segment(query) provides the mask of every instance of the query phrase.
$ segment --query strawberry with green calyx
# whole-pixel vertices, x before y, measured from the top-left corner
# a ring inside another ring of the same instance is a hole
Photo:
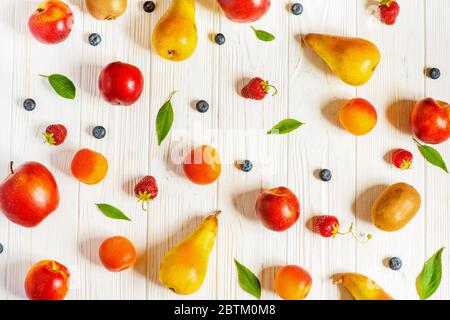
[[[51,125],[47,127],[44,133],[45,140],[49,145],[54,146],[58,146],[62,144],[65,140],[67,136],[67,130],[65,126],[60,124],[55,124],[57,125]]]
[[[410,169],[413,161],[413,157],[412,153],[407,150],[403,149],[397,149],[393,151],[391,159],[394,166],[400,169],[405,170]]]
[[[388,25],[392,25],[395,24],[397,18],[400,12],[400,7],[396,1],[394,0],[380,0],[379,9],[380,7],[380,15],[381,21]]]
[[[338,219],[334,216],[326,215],[317,216],[313,217],[312,222],[312,227],[314,232],[319,234],[323,237],[327,238],[331,237],[335,238],[338,235],[342,235],[351,234],[357,240],[362,242],[366,242],[372,238],[372,234],[368,234],[365,240],[360,240],[353,231],[353,222],[350,226],[348,231],[344,233],[339,232],[340,226]]]
[[[254,77],[241,91],[241,94],[244,98],[256,100],[262,100],[266,97],[269,92],[271,88],[274,89],[274,93],[271,95],[274,96],[278,93],[277,88],[269,84],[269,82],[258,77]]]
[[[150,176],[146,176],[140,180],[135,187],[134,191],[135,195],[142,204],[142,208],[144,211],[148,211],[148,203],[157,197],[158,193],[158,188],[155,177]]]

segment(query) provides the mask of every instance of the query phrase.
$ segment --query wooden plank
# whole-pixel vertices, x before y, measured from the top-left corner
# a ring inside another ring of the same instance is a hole
[[[289,179],[302,200],[303,209],[302,220],[298,231],[288,241],[285,263],[297,263],[308,269],[313,278],[313,285],[309,299],[341,299],[339,287],[333,285],[330,279],[335,272],[354,271],[355,261],[355,241],[350,237],[339,237],[335,239],[324,239],[311,231],[311,218],[316,215],[336,215],[340,221],[344,230],[355,220],[351,207],[356,190],[355,138],[346,133],[338,124],[337,113],[343,100],[352,98],[355,94],[355,89],[341,82],[329,69],[326,65],[311,49],[299,44],[300,36],[311,32],[353,36],[356,31],[356,10],[352,2],[316,1],[304,5],[304,12],[300,17],[290,16],[290,35],[289,44],[290,52],[288,73],[290,77],[289,90],[289,116],[305,122],[305,126],[290,136]],[[319,180],[318,173],[322,168],[329,168],[333,174],[332,180],[326,183]]]
[[[425,84],[425,96],[445,101],[450,101],[450,95],[448,91],[448,85],[450,68],[448,65],[448,55],[447,46],[450,27],[447,23],[450,6],[450,2],[443,0],[425,1],[425,40],[425,68],[434,67],[440,68],[442,75],[439,80],[434,80],[427,78]],[[433,255],[439,248],[445,246],[446,248],[442,257],[443,270],[448,270],[450,262],[449,254],[450,244],[450,219],[448,216],[450,206],[449,189],[450,185],[448,175],[438,168],[426,164],[425,170],[426,174],[425,188],[426,200],[425,205],[426,215],[425,224],[427,237],[425,241],[425,258],[427,259]],[[449,299],[450,295],[449,272],[443,271],[443,276],[440,288],[430,299]],[[450,148],[449,141],[434,147],[439,150],[448,165],[450,162]]]
[[[148,215],[143,212],[133,193],[134,186],[138,179],[148,174],[147,158],[148,152],[150,64],[148,49],[148,40],[149,18],[137,3],[130,3],[125,14],[114,21],[97,21],[86,12],[83,3],[84,21],[82,28],[84,40],[92,32],[98,32],[102,37],[102,43],[97,47],[92,47],[85,40],[82,47],[83,63],[81,67],[81,81],[83,88],[79,148],[88,148],[102,153],[107,157],[109,164],[109,172],[104,181],[94,186],[79,185],[78,253],[78,262],[79,274],[76,295],[76,299],[145,299],[147,286],[146,275],[146,244]],[[103,67],[114,61],[122,61],[136,66],[142,71],[146,85],[146,89],[139,101],[130,107],[111,106],[101,98],[98,88],[98,77]],[[124,236],[134,243],[139,255],[139,260],[135,268],[118,273],[110,273],[99,262],[98,251],[101,242],[108,237],[117,235]],[[121,209],[133,221],[129,222],[108,219],[97,210],[95,203],[109,203]],[[91,129],[97,125],[103,125],[107,130],[107,136],[102,140],[97,140],[92,136]]]
[[[212,299],[217,297],[215,289],[219,284],[215,271],[218,267],[216,261],[217,243],[210,258],[208,273],[202,288],[191,296],[179,296],[159,284],[158,273],[160,263],[166,252],[192,232],[199,223],[209,214],[217,209],[217,183],[206,186],[198,186],[190,183],[184,175],[181,164],[187,151],[192,147],[208,144],[217,148],[220,155],[224,153],[218,144],[218,107],[216,95],[218,68],[218,53],[221,49],[212,42],[209,35],[217,30],[218,18],[215,9],[205,6],[205,2],[196,3],[196,17],[198,33],[198,46],[193,56],[185,61],[177,63],[167,61],[157,55],[153,48],[150,54],[151,67],[150,82],[151,82],[149,128],[146,134],[150,134],[149,156],[148,163],[151,171],[159,181],[161,192],[154,204],[153,211],[148,220],[148,265],[147,270],[148,278],[147,299]],[[164,142],[158,147],[155,125],[156,116],[160,108],[174,90],[178,90],[172,101],[175,117],[171,132]],[[158,20],[170,5],[170,1],[158,3],[157,10],[152,14],[151,27],[152,31]],[[210,104],[210,110],[203,115],[195,111],[195,103],[201,99],[207,100]],[[223,222],[223,216],[219,218]]]
[[[423,34],[423,16],[416,13],[424,10],[422,0],[402,1],[402,12],[395,26],[387,26],[373,21],[371,10],[363,2],[358,2],[358,36],[369,39],[379,46],[381,52],[382,60],[373,77],[368,83],[357,90],[358,96],[367,99],[376,107],[378,114],[378,125],[369,135],[357,139],[357,193],[356,208],[358,232],[371,232],[374,238],[367,244],[357,244],[357,271],[374,279],[394,297],[400,299],[416,299],[415,278],[423,260],[425,233],[424,226],[426,211],[423,206],[415,219],[400,231],[393,233],[384,232],[376,229],[370,221],[370,210],[373,202],[386,186],[399,182],[405,182],[414,186],[424,196],[424,173],[420,155],[416,152],[409,128],[409,111],[414,101],[423,97],[423,85],[422,66],[424,59]],[[402,171],[389,164],[388,152],[396,148],[404,148],[413,151],[416,158],[413,169],[409,171]],[[402,271],[394,272],[385,266],[386,257],[399,256],[404,264]]]
[[[11,116],[13,108],[20,108],[21,101],[13,96],[13,83],[14,49],[15,39],[13,31],[12,33],[14,22],[14,2],[9,0],[3,3],[3,7],[0,16],[0,36],[3,40],[4,44],[3,48],[0,52],[0,58],[4,63],[1,70],[2,74],[0,78],[0,93],[2,106],[1,117],[3,119],[0,126],[0,135],[3,139],[0,139],[0,170],[2,178],[8,175],[9,171],[11,136]],[[7,288],[9,274],[8,270],[10,254],[9,241],[9,222],[0,212],[0,243],[3,247],[3,251],[0,255],[0,300],[8,299],[11,295]]]

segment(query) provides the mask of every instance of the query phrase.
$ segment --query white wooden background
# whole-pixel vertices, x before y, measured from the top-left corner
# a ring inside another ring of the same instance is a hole
[[[289,13],[289,0],[274,0],[268,14],[253,25],[276,34],[276,43],[264,43],[257,41],[249,26],[233,23],[226,19],[213,0],[196,0],[199,43],[195,56],[183,63],[166,62],[151,50],[151,32],[158,19],[169,5],[170,0],[158,0],[156,12],[149,14],[142,11],[142,1],[130,0],[126,14],[115,21],[96,21],[87,13],[83,0],[68,0],[75,14],[75,26],[68,41],[55,46],[45,46],[34,40],[28,31],[27,20],[40,0],[2,0],[0,11],[0,165],[2,176],[7,176],[9,162],[40,161],[50,168],[58,181],[62,198],[60,208],[36,229],[26,229],[15,225],[0,216],[0,242],[6,248],[0,256],[0,299],[25,299],[23,284],[28,267],[41,259],[53,258],[68,266],[73,274],[69,299],[252,299],[239,287],[233,261],[235,257],[257,273],[262,280],[264,300],[276,298],[273,289],[274,269],[283,264],[298,264],[309,270],[314,280],[309,299],[349,299],[347,292],[331,284],[330,278],[334,273],[356,271],[372,277],[397,299],[416,299],[415,280],[425,260],[444,245],[444,282],[432,298],[449,299],[450,202],[448,174],[426,164],[415,149],[409,130],[408,115],[414,101],[427,96],[450,101],[449,23],[450,2],[446,0],[400,0],[401,16],[394,27],[382,26],[370,12],[374,1],[356,0],[303,0],[304,12],[300,17]],[[205,282],[200,291],[188,297],[178,297],[158,284],[158,266],[165,252],[192,231],[205,215],[219,207],[222,211],[219,233]],[[382,53],[382,61],[370,83],[357,89],[346,85],[330,73],[323,62],[300,43],[301,34],[310,32],[329,33],[368,38],[378,45]],[[384,186],[401,181],[412,183],[423,196],[423,206],[414,220],[400,232],[386,233],[376,230],[370,223],[370,206]],[[146,83],[143,97],[131,108],[113,107],[101,100],[97,87],[97,79],[102,66],[117,60],[132,63],[143,71]],[[260,189],[281,186],[292,188],[301,200],[301,220],[286,233],[274,233],[264,228],[254,217],[254,200]],[[188,182],[171,156],[190,143],[208,143],[217,147],[225,164],[219,182],[202,188]],[[370,100],[377,108],[380,122],[369,136],[355,138],[340,128],[337,122],[337,111],[342,101],[356,96]],[[98,247],[103,238],[122,234],[134,242],[140,255],[136,268],[117,274],[109,273],[99,264]],[[105,181],[97,186],[80,185],[68,172],[73,153],[84,146],[105,153],[110,163],[110,171]],[[355,220],[357,232],[372,232],[374,237],[369,244],[359,244],[351,237],[324,239],[312,233],[305,225],[314,214],[332,214],[338,216],[344,228]],[[279,95],[261,102],[246,101],[237,94],[245,79],[254,76],[267,78],[280,89]],[[131,193],[136,180],[147,173],[157,178],[162,192],[145,215]],[[179,90],[174,98],[175,120],[171,136],[158,148],[155,130],[155,120],[158,109],[173,90]],[[77,98],[71,102],[55,95],[39,74],[63,73],[73,79],[78,88]],[[385,162],[385,154],[397,146],[415,151],[414,170],[403,172]],[[66,143],[57,149],[43,144],[41,132],[49,123],[64,123],[70,131]],[[264,134],[273,124],[287,117],[296,118],[308,124],[287,136],[268,136]],[[124,222],[106,219],[93,205],[99,201],[119,206],[134,221]],[[402,258],[404,265],[401,271],[394,272],[383,266],[383,259],[394,255]],[[237,170],[232,163],[245,158],[251,159],[256,167],[249,175]],[[327,167],[334,172],[331,183],[320,182],[314,175],[315,170]],[[422,71],[429,66],[438,66],[443,76],[437,81],[427,79]],[[90,133],[94,125],[104,125],[109,132],[104,140],[95,140]],[[192,105],[199,99],[209,100],[211,107],[207,114],[196,113]],[[25,112],[21,102],[28,96],[38,101],[35,112]],[[101,34],[103,41],[97,48],[88,45],[87,36],[93,32]],[[225,33],[227,40],[225,46],[217,46],[210,38],[217,32]],[[436,146],[450,162],[450,147],[448,143]]]

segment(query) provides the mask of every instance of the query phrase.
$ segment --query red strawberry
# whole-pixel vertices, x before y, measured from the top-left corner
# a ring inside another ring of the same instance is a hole
[[[313,232],[318,233],[323,237],[327,238],[331,237],[335,238],[338,234],[341,235],[352,234],[355,239],[359,241],[363,241],[357,237],[353,231],[353,222],[350,226],[348,231],[344,233],[339,232],[340,225],[338,219],[334,216],[326,215],[317,216],[313,217],[312,222],[313,228]],[[367,234],[365,242],[371,239],[373,235]]]
[[[270,88],[273,88],[275,91],[273,95],[273,96],[277,94],[277,89],[266,81],[258,77],[255,77],[242,89],[241,94],[244,98],[252,99],[256,100],[260,100],[264,99],[269,92]]]
[[[396,1],[392,0],[381,0],[379,5],[381,21],[388,25],[391,25],[395,24],[397,18],[400,12],[400,7]]]
[[[413,157],[412,153],[407,150],[403,149],[397,149],[393,151],[391,159],[393,164],[398,168],[402,169],[403,170],[410,169],[412,164],[413,158]]]
[[[58,125],[51,125],[47,127],[44,133],[44,136],[47,143],[53,146],[57,146],[62,144],[65,140],[67,136],[67,130],[65,126],[60,124],[56,124]]]
[[[320,234],[323,237],[336,237],[339,231],[339,226],[340,228],[339,222],[337,218],[333,216],[321,215],[323,216],[315,216],[312,221],[313,223],[313,231]]]
[[[142,207],[144,211],[148,211],[148,210],[147,206],[149,202],[157,197],[158,193],[158,188],[155,177],[150,176],[146,176],[140,180],[135,187],[134,192],[136,196],[142,204]]]

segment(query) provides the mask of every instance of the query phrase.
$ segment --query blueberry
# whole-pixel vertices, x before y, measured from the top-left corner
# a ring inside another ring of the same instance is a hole
[[[440,70],[437,68],[431,68],[429,71],[429,75],[431,79],[435,80],[439,78],[440,78],[441,74]]]
[[[389,267],[393,270],[397,271],[401,269],[402,265],[402,262],[400,258],[396,257],[392,257],[389,261]]]
[[[100,35],[96,33],[92,33],[91,35],[90,33],[88,40],[89,40],[89,44],[93,46],[96,46],[100,44],[102,40]]]
[[[226,40],[225,36],[221,33],[217,33],[219,34],[216,34],[215,38],[215,42],[219,45],[223,45],[224,44]]]
[[[33,111],[36,107],[36,103],[33,99],[29,98],[24,100],[23,105],[24,109],[28,111]]]
[[[104,127],[100,126],[95,126],[92,132],[94,137],[98,139],[103,139],[105,137],[106,133],[106,129]]]
[[[294,3],[291,8],[291,12],[295,15],[301,15],[303,12],[303,6],[299,3]]]
[[[150,13],[154,11],[156,6],[154,2],[152,1],[145,1],[143,5],[143,8],[145,12]]]
[[[197,111],[201,113],[204,113],[208,111],[209,110],[209,106],[208,102],[205,101],[205,100],[201,100],[197,102],[196,107]]]
[[[332,176],[332,174],[330,170],[328,169],[324,169],[320,171],[320,179],[323,181],[327,182],[331,180]]]
[[[4,250],[4,248],[2,244],[0,242],[0,255]]]
[[[240,169],[245,172],[250,172],[252,170],[253,166],[252,162],[250,160],[246,160],[240,163]]]

